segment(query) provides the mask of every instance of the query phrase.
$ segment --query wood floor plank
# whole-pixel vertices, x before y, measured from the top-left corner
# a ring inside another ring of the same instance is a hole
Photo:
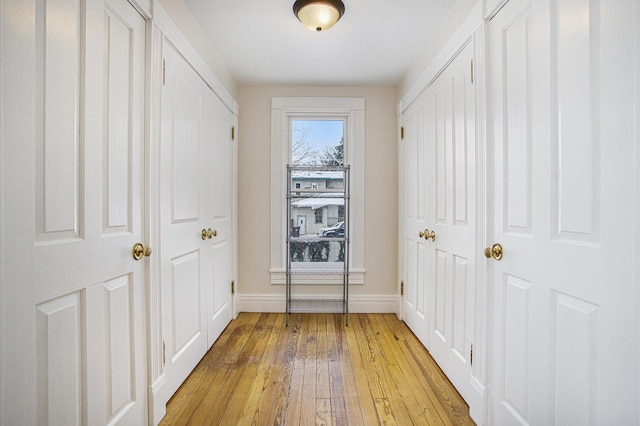
[[[259,405],[256,418],[254,415],[254,423],[260,425],[265,424],[283,424],[286,407],[286,398],[288,394],[289,382],[294,361],[297,342],[301,327],[301,315],[298,314],[294,315],[290,315],[289,325],[285,327],[278,340],[277,345],[278,349],[275,354],[274,359],[270,367],[265,387]]]
[[[301,332],[297,340],[296,352],[294,358],[293,369],[288,389],[286,408],[285,424],[294,425],[299,425],[302,406],[302,396],[304,381],[307,339],[309,328],[309,317],[306,315],[302,317]]]
[[[213,383],[224,383],[233,364],[224,364],[228,351],[216,351],[210,356],[205,356],[187,379],[170,400],[172,410],[168,410],[163,422],[167,424],[185,424],[179,422],[188,420],[204,399],[206,404],[208,391]],[[261,314],[246,315],[231,323],[215,344],[220,347],[242,347],[252,332]]]
[[[309,314],[309,329],[307,335],[307,343],[304,354],[305,358],[305,365],[302,394],[302,404],[300,418],[300,425],[315,425],[316,420],[315,416],[316,408],[317,377],[317,362],[318,318],[318,314]]]
[[[468,415],[468,407],[464,401],[424,347],[403,323],[394,316],[388,316],[384,318],[389,323],[393,331],[400,335],[400,339],[402,343],[401,348],[405,355],[403,360],[411,366],[413,374],[422,377],[421,384],[429,399],[433,404],[433,412],[431,409],[424,411],[428,421],[436,422],[438,417],[445,425],[474,424]]]
[[[474,424],[468,414],[468,407],[425,349],[402,321],[392,314],[351,314],[349,327],[344,325],[344,316],[340,314],[296,314],[290,316],[289,327],[285,326],[285,315],[280,313],[262,314],[242,313],[231,323],[167,405],[167,414],[160,425],[359,425],[394,424],[459,425]]]
[[[378,340],[387,355],[393,357],[393,362],[388,365],[390,376],[401,400],[404,404],[410,416],[413,424],[423,424],[442,425],[443,423],[438,414],[432,402],[422,388],[421,382],[406,361],[399,339],[382,315],[372,315],[369,318],[377,329],[384,329],[386,333],[381,333]],[[435,412],[437,416],[431,417],[428,421],[425,416],[425,412]]]
[[[386,352],[381,344],[381,340],[380,336],[386,334],[386,327],[382,330],[372,323],[372,314],[366,314],[361,317],[360,324],[369,340],[370,350],[373,355],[372,367],[376,369],[376,373],[385,389],[386,401],[390,408],[397,424],[403,425],[416,424],[422,415],[421,410],[413,415],[409,412],[402,396],[408,397],[411,392],[407,389],[403,391],[402,387],[398,388],[389,368],[396,365],[395,358],[388,348]]]
[[[347,331],[348,327],[343,327],[343,323],[339,320],[335,320],[334,325],[336,329],[340,328],[340,333],[337,333],[336,343],[337,351],[339,355],[339,368],[341,369],[342,385],[342,395],[344,399],[345,409],[345,424],[349,424],[359,426],[365,424],[362,417],[362,408],[360,404],[360,399],[358,396],[354,373],[351,363],[352,362],[347,337]],[[336,417],[336,424],[342,424],[342,420]]]
[[[316,393],[316,398],[326,399],[330,399],[329,365],[328,360],[327,337],[327,329],[326,320],[323,315],[318,322],[318,332],[317,361],[317,380],[316,384],[317,388]]]
[[[359,330],[356,326],[359,320],[359,315],[352,314],[350,320],[350,324],[345,332],[347,343],[349,350],[352,370],[355,382],[356,391],[356,395],[348,395],[352,398],[356,397],[359,401],[360,409],[364,424],[367,425],[377,424],[379,421],[372,391],[369,383],[364,361],[359,347],[358,338],[360,334]]]

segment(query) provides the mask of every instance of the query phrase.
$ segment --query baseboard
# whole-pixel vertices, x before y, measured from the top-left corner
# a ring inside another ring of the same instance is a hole
[[[397,295],[357,295],[349,297],[349,311],[352,313],[398,313],[399,300]],[[238,304],[238,312],[285,312],[285,295],[237,294]],[[325,295],[314,295],[312,296],[304,296],[314,299],[329,299],[333,300],[336,298]]]
[[[148,389],[149,393],[149,414],[150,418],[149,424],[154,425],[158,425],[166,413],[166,407],[167,399],[164,390],[164,385],[166,382],[166,377],[163,373]]]

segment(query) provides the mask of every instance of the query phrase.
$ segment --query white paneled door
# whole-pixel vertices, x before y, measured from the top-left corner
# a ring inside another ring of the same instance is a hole
[[[3,424],[145,424],[147,420],[145,308],[144,270],[148,259],[134,260],[131,248],[137,243],[145,243],[143,230],[145,47],[145,21],[126,0],[45,0],[34,2],[3,0],[3,129],[4,169],[5,247],[11,248],[4,253]]]
[[[426,111],[423,97],[419,97],[403,114],[404,130],[403,139],[401,143],[401,163],[402,211],[403,229],[402,233],[403,257],[402,262],[403,274],[403,318],[406,323],[426,347],[428,312],[428,290],[426,277],[429,259],[428,252],[428,241],[424,238],[427,225],[427,196],[425,174],[427,170],[425,152],[425,117]]]
[[[165,352],[165,372],[167,380],[167,396],[172,395],[200,360],[231,319],[231,225],[230,221],[231,177],[232,169],[230,139],[233,116],[184,58],[168,43],[164,43],[164,53],[166,75],[162,96],[161,189],[161,262],[163,335]]]
[[[428,324],[427,348],[465,400],[471,405],[473,396],[478,394],[471,386],[472,348],[475,324],[476,282],[476,122],[474,86],[472,80],[473,43],[469,43],[428,88],[426,93],[427,101],[426,161],[424,168],[428,171],[426,190],[429,195],[426,241],[431,262],[427,277],[429,319]]]
[[[203,228],[207,228],[209,245],[205,259],[208,266],[212,271],[212,279],[207,296],[207,318],[208,348],[212,345],[226,327],[232,318],[232,296],[231,283],[233,270],[232,265],[234,243],[232,234],[233,230],[232,211],[232,180],[235,172],[234,153],[234,125],[235,117],[231,110],[211,92],[212,109],[206,121],[207,135],[205,153],[207,176],[207,188],[204,192],[204,199],[207,206]]]
[[[401,171],[403,234],[402,274],[404,284],[403,319],[429,351],[468,403],[475,404],[474,395],[478,395],[471,385],[471,354],[475,325],[476,283],[476,130],[475,97],[472,76],[473,44],[469,43],[452,61],[429,87],[403,113],[404,135],[401,146]]]
[[[494,196],[489,246],[501,244],[503,258],[487,260],[492,288],[493,326],[490,424],[633,424],[636,417],[635,381],[637,365],[633,331],[633,217],[634,93],[637,83],[634,73],[634,1],[556,1],[510,0],[490,22],[491,120],[490,193]],[[499,250],[487,253],[499,258]]]

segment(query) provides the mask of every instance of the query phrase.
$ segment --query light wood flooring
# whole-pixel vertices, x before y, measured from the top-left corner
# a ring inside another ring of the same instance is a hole
[[[340,314],[295,314],[290,316],[289,327],[285,326],[285,314],[242,313],[228,327],[167,405],[167,413],[160,425],[244,425],[415,425],[473,425],[467,406],[426,350],[406,326],[393,314],[349,314],[349,326],[344,327],[344,316]]]

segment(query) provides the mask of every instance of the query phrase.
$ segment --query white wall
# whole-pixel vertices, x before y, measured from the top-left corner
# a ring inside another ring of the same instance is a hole
[[[238,225],[238,290],[240,294],[284,296],[284,285],[270,285],[270,207],[271,97],[304,97],[315,96],[358,97],[365,99],[365,284],[351,286],[351,296],[366,295],[396,296],[397,290],[397,151],[397,117],[396,112],[397,88],[376,87],[275,86],[240,86],[238,100],[240,107],[238,151]],[[307,292],[318,295],[318,286],[307,286]]]
[[[234,78],[216,50],[206,36],[200,25],[182,0],[159,0],[159,2],[171,19],[190,42],[215,75],[235,99],[237,99],[237,84]]]
[[[479,2],[479,0],[457,0],[440,24],[433,38],[424,46],[401,82],[398,87],[398,100],[402,99],[412,87],[438,54]]]

